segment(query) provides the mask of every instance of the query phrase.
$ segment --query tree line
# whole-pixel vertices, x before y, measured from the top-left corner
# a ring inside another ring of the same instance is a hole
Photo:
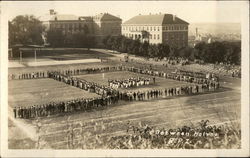
[[[197,59],[209,63],[219,63],[223,62],[223,63],[240,65],[241,61],[241,42],[227,42],[229,41],[218,42],[218,41],[210,43],[201,42],[195,45],[195,47],[191,47],[175,48],[171,47],[167,44],[149,44],[147,41],[141,42],[138,40],[134,40],[121,35],[122,36],[107,36],[104,40],[103,38],[103,43],[107,49],[115,50],[120,52],[125,53],[131,54],[148,58],[152,58],[156,57],[161,59],[165,57],[169,58],[173,58],[180,57],[193,61]]]

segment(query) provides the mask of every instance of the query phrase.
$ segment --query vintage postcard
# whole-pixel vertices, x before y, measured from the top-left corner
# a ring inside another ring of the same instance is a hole
[[[1,18],[0,41],[1,55],[1,157],[8,157],[164,157],[170,156],[209,157],[223,157],[249,156],[249,1],[89,1],[2,1],[1,6]]]

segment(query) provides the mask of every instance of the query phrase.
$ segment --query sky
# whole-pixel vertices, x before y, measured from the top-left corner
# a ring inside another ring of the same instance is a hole
[[[109,13],[113,15],[118,16],[123,20],[123,22],[137,15],[142,14],[142,15],[153,14],[165,13],[174,14],[186,21],[190,23],[241,23],[241,15],[244,14],[242,7],[249,4],[247,1],[242,1],[238,2],[234,1],[186,1],[188,2],[180,1],[42,1],[34,2],[30,1],[12,2],[8,2],[4,1],[3,3],[3,7],[2,13],[11,20],[18,15],[32,14],[38,17],[49,13],[49,9],[53,9],[59,14],[71,14],[79,16],[93,16],[100,13]]]

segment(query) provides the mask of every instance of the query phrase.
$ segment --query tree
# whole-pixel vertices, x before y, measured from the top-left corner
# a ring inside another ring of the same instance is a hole
[[[57,29],[51,29],[53,30],[48,30],[46,34],[46,37],[49,44],[53,47],[62,47],[64,44],[65,36],[62,31],[63,30]]]
[[[88,48],[88,50],[91,48],[95,47],[96,43],[96,41],[95,36],[87,35],[86,34],[86,39],[84,45],[85,48]]]
[[[138,38],[137,40],[133,40],[132,45],[132,49],[131,53],[137,55],[139,55],[139,48],[141,43],[140,42]]]
[[[40,21],[32,15],[28,15],[22,16],[24,15],[18,15],[20,16],[16,16],[13,20],[9,22],[9,35],[10,45],[17,44],[21,44],[25,45],[34,44],[39,45],[44,44],[43,38],[42,37],[42,33],[43,33],[45,29],[43,26],[41,21]]]
[[[140,45],[139,52],[140,55],[143,56],[147,57],[148,55],[149,46],[150,46],[148,42],[146,41],[144,41],[143,44]]]
[[[87,25],[84,25],[83,29],[85,34],[88,35],[90,33],[89,29]]]

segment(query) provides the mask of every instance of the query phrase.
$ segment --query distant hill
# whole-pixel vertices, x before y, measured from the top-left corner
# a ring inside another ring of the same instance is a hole
[[[241,33],[241,27],[240,23],[191,23],[189,26],[189,35],[195,35],[195,29],[198,28],[198,33],[201,34],[209,34],[213,35],[220,34],[236,34],[240,35]]]

